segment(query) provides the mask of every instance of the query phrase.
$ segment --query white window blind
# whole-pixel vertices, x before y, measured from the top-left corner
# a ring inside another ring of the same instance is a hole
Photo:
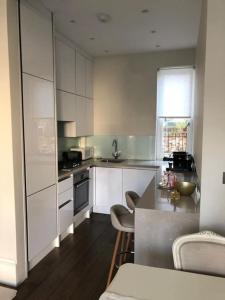
[[[157,77],[157,113],[158,117],[192,117],[192,106],[193,90],[194,68],[172,68],[170,69],[159,69]]]

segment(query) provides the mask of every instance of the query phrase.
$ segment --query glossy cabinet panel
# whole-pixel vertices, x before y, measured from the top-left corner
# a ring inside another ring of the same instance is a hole
[[[95,199],[94,212],[102,213],[106,213],[109,214],[110,212],[110,207],[113,205],[118,204],[122,204],[122,169],[112,168],[105,168],[97,167],[96,170],[96,183],[95,187],[96,189],[95,193],[96,193]]]
[[[73,93],[75,93],[75,50],[68,46],[64,43],[56,39],[56,45],[55,49],[56,53],[56,85],[57,89],[61,89],[61,90]]]
[[[93,62],[87,59],[86,60],[86,97],[93,99]]]
[[[51,185],[55,184],[56,180],[56,167],[55,138],[54,100],[53,83],[48,81],[37,78],[29,75],[23,74],[23,93],[24,115],[25,146],[26,181],[26,191],[28,196],[39,191]]]
[[[76,52],[76,92],[78,95],[85,96],[86,94],[86,58],[78,52]]]
[[[56,190],[56,186],[54,185],[31,196],[27,197],[27,222],[28,228],[28,260],[30,261],[49,245],[57,236],[57,211]]]
[[[60,121],[76,121],[75,111],[76,103],[76,95],[69,93],[57,90],[56,98],[57,104],[57,120]]]
[[[76,104],[75,111],[76,109],[75,116],[77,117],[75,117],[77,132],[77,136],[84,136],[93,135],[93,126],[94,128],[93,121],[93,100],[91,100],[81,96],[76,96]]]
[[[48,80],[53,81],[53,62],[52,23],[51,14],[47,15],[44,15],[39,12],[21,1],[20,7],[21,15],[21,35],[22,57],[22,71],[26,73],[34,75]]]
[[[142,196],[147,187],[155,175],[155,171],[149,170],[128,169],[127,169],[123,169],[123,205],[127,206],[126,205],[126,201],[125,196],[126,191],[134,191],[141,196]]]

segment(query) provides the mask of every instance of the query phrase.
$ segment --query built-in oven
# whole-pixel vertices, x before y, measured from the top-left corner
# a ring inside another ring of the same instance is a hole
[[[75,215],[89,204],[89,170],[86,169],[78,173],[75,173],[74,176],[74,215]]]

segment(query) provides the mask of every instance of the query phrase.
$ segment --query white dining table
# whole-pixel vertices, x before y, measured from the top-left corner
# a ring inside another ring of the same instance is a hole
[[[100,300],[158,300],[225,300],[225,278],[192,273],[167,269],[144,266],[133,264],[125,264],[121,266],[112,282],[100,298]]]

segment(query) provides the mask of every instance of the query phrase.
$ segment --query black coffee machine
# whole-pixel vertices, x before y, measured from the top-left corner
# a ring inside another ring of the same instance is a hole
[[[177,151],[172,153],[174,154],[173,155],[171,160],[169,163],[169,168],[167,168],[167,170],[176,171],[182,171],[180,172],[189,171],[193,171],[193,166],[194,160],[192,155],[187,153],[188,152]]]

